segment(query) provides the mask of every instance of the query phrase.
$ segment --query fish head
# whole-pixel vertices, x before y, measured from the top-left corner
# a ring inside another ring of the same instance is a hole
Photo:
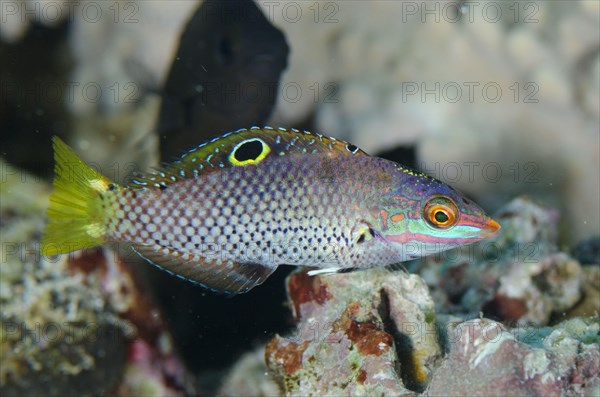
[[[393,193],[392,200],[387,200],[387,205],[382,212],[387,216],[381,235],[389,242],[399,254],[400,260],[407,260],[432,254],[495,236],[500,227],[498,223],[490,217],[475,203],[448,185],[435,179],[422,174],[413,173],[407,178],[404,174],[401,185],[391,190]]]

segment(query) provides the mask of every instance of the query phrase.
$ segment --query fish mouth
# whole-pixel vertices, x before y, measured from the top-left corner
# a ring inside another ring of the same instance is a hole
[[[494,237],[501,228],[501,225],[497,222],[494,220],[490,218],[486,224],[483,227],[481,231],[481,237],[486,238]]]

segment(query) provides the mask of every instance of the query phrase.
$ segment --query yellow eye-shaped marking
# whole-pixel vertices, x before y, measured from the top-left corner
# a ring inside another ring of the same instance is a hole
[[[229,161],[236,166],[241,166],[251,164],[256,164],[263,160],[271,151],[269,146],[262,140],[258,138],[250,138],[238,143],[233,149],[229,157]]]
[[[425,204],[423,211],[423,217],[428,224],[437,229],[446,229],[452,227],[458,222],[459,216],[459,210],[452,200],[446,197],[434,197]]]

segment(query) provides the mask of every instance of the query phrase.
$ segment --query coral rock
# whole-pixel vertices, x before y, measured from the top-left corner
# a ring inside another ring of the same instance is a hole
[[[298,333],[291,337],[276,337],[266,347],[265,356],[268,367],[287,395],[304,395],[312,393],[376,394],[393,395],[412,395],[423,389],[430,375],[430,367],[440,356],[432,301],[420,277],[399,272],[392,273],[384,269],[372,269],[368,271],[316,277],[308,277],[305,271],[294,272],[288,279],[288,292],[298,324]]]
[[[163,321],[158,308],[144,291],[142,280],[132,272],[123,255],[109,249],[95,248],[52,257],[44,257],[39,254],[39,240],[44,222],[43,211],[48,199],[49,188],[29,175],[14,169],[1,184],[2,199],[0,232],[2,236],[0,271],[0,361],[0,395],[55,396],[75,395],[82,396],[105,395],[185,395],[194,393],[188,374],[174,349],[170,333]],[[1,161],[2,169],[11,169]]]
[[[543,348],[535,348],[520,341],[510,331],[500,324],[486,319],[479,319],[460,323],[448,332],[449,345],[450,352],[434,373],[425,395],[484,395],[488,396],[503,395],[519,396],[532,395],[558,396],[565,395],[579,395],[587,390],[590,394],[599,385],[598,368],[600,361],[600,352],[597,344],[581,342],[576,334],[565,329],[558,328],[542,340]],[[585,324],[584,328],[593,333],[599,326]],[[570,347],[566,349],[558,349],[560,344]],[[537,332],[535,328],[528,332]]]
[[[234,366],[230,372],[225,378],[216,396],[230,397],[243,396],[274,396],[282,394],[279,386],[269,374],[264,359],[264,346],[261,347],[252,352],[245,354],[241,358]]]

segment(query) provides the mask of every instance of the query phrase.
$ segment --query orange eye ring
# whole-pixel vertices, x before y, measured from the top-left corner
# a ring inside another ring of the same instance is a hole
[[[427,202],[424,207],[423,213],[423,217],[429,225],[437,229],[447,229],[453,226],[458,222],[459,214],[458,209],[452,200],[444,197],[436,197]]]

